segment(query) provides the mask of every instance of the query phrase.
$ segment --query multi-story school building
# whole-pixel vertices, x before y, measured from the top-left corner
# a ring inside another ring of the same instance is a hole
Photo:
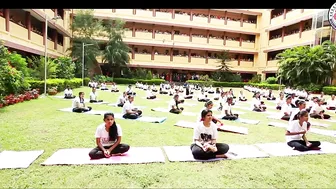
[[[124,41],[133,49],[129,53],[131,60],[129,67],[134,68],[146,68],[168,80],[184,80],[215,71],[219,64],[216,58],[219,52],[228,49],[231,59],[228,63],[232,71],[241,74],[243,79],[249,79],[255,74],[262,74],[262,78],[275,75],[277,68],[276,54],[294,46],[313,45],[320,44],[325,40],[335,40],[335,34],[328,22],[328,10],[304,9],[94,9],[94,16],[99,19],[111,19],[120,18],[126,21],[125,27],[128,29],[125,34]],[[70,45],[71,32],[70,27],[71,21],[70,17],[71,12],[75,15],[77,10],[63,9],[0,9],[0,38],[10,50],[14,50],[24,55],[44,55],[44,37],[47,32],[48,56],[54,57],[63,56]],[[47,14],[48,20],[48,31],[45,33],[45,18]],[[99,37],[99,40],[107,42],[107,38]],[[56,20],[51,19],[56,16],[61,16]],[[100,56],[97,60],[103,64]]]
[[[0,9],[0,40],[3,41],[10,51],[15,51],[25,56],[40,55],[44,55],[45,51],[45,43],[47,46],[47,53],[49,57],[57,57],[65,55],[70,45],[70,39],[71,35],[70,28],[70,9]],[[45,28],[46,17],[48,21],[47,28],[47,32]],[[47,36],[47,42],[43,39],[47,33]]]

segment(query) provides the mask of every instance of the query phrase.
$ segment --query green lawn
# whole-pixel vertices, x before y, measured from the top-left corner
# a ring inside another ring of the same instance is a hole
[[[70,101],[48,97],[18,104],[0,109],[0,150],[46,150],[28,169],[0,170],[0,188],[121,188],[142,188],[146,187],[157,188],[250,188],[254,187],[261,188],[335,188],[336,170],[336,155],[310,155],[294,157],[278,157],[224,161],[210,163],[188,162],[176,162],[172,163],[167,160],[163,163],[120,165],[51,166],[39,165],[60,148],[91,148],[95,147],[94,133],[96,128],[103,120],[102,116],[67,113],[56,110],[72,106]],[[167,107],[167,102],[171,97],[164,95],[159,95],[160,101],[150,101],[140,98],[145,95],[144,91],[136,90],[135,105],[148,106],[143,111],[146,116],[165,116],[169,118],[162,124],[147,123],[125,120],[116,120],[123,127],[123,138],[121,142],[136,146],[191,145],[193,130],[172,126],[179,119],[195,121],[195,117],[170,114],[159,112],[152,112],[149,108],[158,107]],[[248,135],[219,132],[219,142],[246,144],[274,142],[285,142],[284,129],[266,126],[269,121],[264,114],[252,113],[241,115],[242,118],[258,119],[262,121],[257,125],[249,125],[229,122],[233,125],[246,127],[250,130]],[[103,100],[115,103],[119,94],[99,91],[100,96]],[[309,133],[308,139],[315,140],[327,141],[336,143],[336,138]],[[109,110],[121,113],[121,108],[99,105],[91,105],[95,110]],[[194,107],[184,106],[187,112],[199,112],[204,103],[192,102],[198,105]],[[80,91],[85,91],[88,98],[90,89],[86,87],[74,90],[75,95]],[[336,124],[328,123],[332,126],[327,129],[336,130]],[[244,90],[245,95],[250,99],[251,94]],[[237,96],[240,89],[235,89],[235,93]],[[275,104],[266,102],[271,106]],[[118,88],[124,89],[125,85]],[[334,113],[332,119],[336,119]]]

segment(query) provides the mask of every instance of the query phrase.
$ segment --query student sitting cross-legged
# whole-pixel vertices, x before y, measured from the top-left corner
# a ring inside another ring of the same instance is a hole
[[[335,110],[336,108],[336,104],[335,95],[332,95],[330,100],[327,102],[327,106],[326,109],[331,110]]]
[[[277,100],[276,104],[276,108],[277,110],[281,110],[282,107],[286,102],[284,98],[284,94],[282,93],[281,93],[278,100]]]
[[[260,93],[258,92],[256,93],[255,93],[254,97],[253,97],[251,105],[252,105],[252,111],[261,112],[265,111],[266,110],[266,106],[260,101]]]
[[[67,86],[67,87],[64,91],[64,96],[65,94],[64,98],[67,99],[72,99],[76,97],[76,96],[73,95],[73,92],[71,88],[69,87],[71,86]]]
[[[119,107],[123,107],[124,103],[125,104],[127,97],[127,96],[126,92],[122,92],[124,93],[118,97],[117,106]]]
[[[301,99],[298,103],[298,108],[293,110],[290,117],[289,122],[294,121],[292,120],[297,120],[299,119],[299,115],[301,111],[306,110],[308,112],[306,109],[306,102],[302,100]],[[311,123],[307,121],[307,124],[308,130],[311,125]]]
[[[316,102],[316,104],[314,104],[310,111],[310,116],[311,118],[320,119],[329,119],[330,117],[330,115],[324,113],[325,111],[322,105],[323,103],[323,101],[319,99],[317,99]]]
[[[98,100],[98,93],[96,92],[96,88],[92,88],[92,92],[90,94],[90,103],[94,103],[103,102],[103,100]]]
[[[213,103],[212,101],[209,101],[204,104],[204,109],[203,107],[198,115],[196,122],[200,122],[202,119],[202,112],[205,110],[210,110],[212,109],[214,104]],[[222,125],[224,124],[220,121],[220,120],[213,116],[213,117],[212,121],[216,124],[218,123]]]
[[[101,124],[97,127],[95,135],[97,147],[91,150],[89,153],[90,158],[93,159],[109,158],[113,155],[121,155],[126,152],[130,149],[130,146],[126,144],[122,144],[121,141],[122,133],[122,129],[119,124],[116,124],[113,113],[105,113],[104,116],[104,123]]]
[[[86,107],[84,100],[84,92],[79,92],[79,96],[74,99],[72,105],[72,109],[73,107],[72,111],[75,112],[80,113],[89,111],[93,108],[91,107]]]
[[[319,146],[322,144],[318,141],[308,141],[306,137],[306,133],[309,129],[307,125],[308,117],[308,112],[304,110],[303,110],[299,112],[298,120],[296,120],[289,122],[289,125],[285,134],[286,136],[287,145],[291,147],[295,150],[301,151],[318,150],[321,148]]]
[[[247,100],[244,95],[242,90],[241,92],[240,90],[239,101],[247,101]]]
[[[114,82],[111,87],[111,92],[119,92],[119,89],[118,89],[116,84]]]
[[[122,112],[123,116],[123,118],[128,119],[135,119],[139,118],[142,114],[142,111],[137,109],[133,107],[134,96],[130,95],[129,94],[128,99],[123,106]]]
[[[282,105],[281,110],[281,112],[283,115],[281,119],[284,120],[289,121],[290,119],[290,117],[292,113],[292,98],[289,94],[289,96],[287,96],[286,101],[286,103]]]
[[[222,111],[222,117],[223,115],[222,119],[229,120],[234,120],[238,119],[239,115],[237,114],[233,114],[232,111],[232,105],[233,99],[234,98],[231,97],[227,98],[227,102],[224,105]]]
[[[175,94],[173,98],[173,99],[170,100],[168,107],[169,112],[171,113],[178,114],[183,113],[181,112],[185,109],[183,107],[179,107],[179,103],[178,98],[179,100],[179,95],[177,94]]]
[[[227,158],[226,154],[229,150],[229,145],[228,145],[224,143],[217,143],[218,134],[217,127],[217,125],[211,120],[213,119],[211,110],[205,110],[203,111],[202,112],[202,121],[198,122],[197,123],[194,128],[193,143],[192,145],[191,143],[191,149],[193,157],[196,159],[206,160],[216,158]]]
[[[105,82],[101,83],[101,88],[99,89],[104,90],[108,90],[107,86]]]
[[[156,94],[155,96],[152,91],[150,86],[149,86],[147,91],[146,92],[146,98],[149,99],[155,99],[156,98]]]
[[[198,97],[197,100],[200,102],[206,102],[210,100],[204,92],[205,91],[201,91],[201,92]]]

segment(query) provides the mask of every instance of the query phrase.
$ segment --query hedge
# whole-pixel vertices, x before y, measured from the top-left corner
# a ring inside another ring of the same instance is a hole
[[[187,83],[194,84],[204,85],[205,83],[213,85],[213,87],[243,87],[246,85],[256,86],[270,89],[274,90],[278,90],[280,85],[281,90],[282,89],[286,86],[283,85],[275,84],[255,83],[237,82],[224,82],[208,81],[190,80],[188,80]]]
[[[114,82],[118,84],[135,84],[137,82],[147,83],[149,85],[154,84],[158,85],[167,81],[163,80],[164,79],[153,79],[149,80],[141,79],[137,79],[121,78],[114,78],[113,81]]]
[[[65,90],[66,87],[69,86],[72,88],[79,88],[82,84],[82,79],[78,78],[67,80],[69,79],[48,79],[47,82],[47,88],[57,87],[57,91],[61,91]],[[30,88],[33,89],[39,89],[41,93],[44,91],[44,81],[36,80],[28,80],[29,85],[30,83]]]
[[[326,86],[322,88],[322,90],[324,93],[324,94],[328,95],[332,95],[332,94],[336,95],[336,87],[334,86]]]

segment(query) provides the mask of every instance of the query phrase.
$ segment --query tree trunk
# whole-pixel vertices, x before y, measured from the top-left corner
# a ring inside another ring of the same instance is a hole
[[[102,75],[102,71],[100,65],[96,60],[93,64],[92,68],[90,69],[89,70],[88,74],[91,78],[92,77],[95,75]]]

